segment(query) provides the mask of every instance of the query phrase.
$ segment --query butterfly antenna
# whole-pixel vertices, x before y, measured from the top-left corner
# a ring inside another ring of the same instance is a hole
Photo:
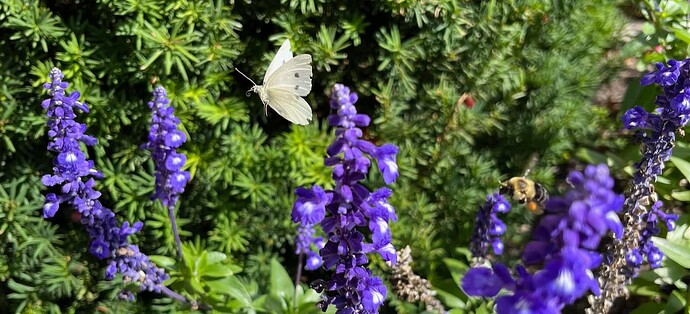
[[[239,70],[240,69],[235,68],[235,72],[236,71],[251,82],[252,84],[257,85],[253,80]],[[249,93],[248,91],[247,93]]]

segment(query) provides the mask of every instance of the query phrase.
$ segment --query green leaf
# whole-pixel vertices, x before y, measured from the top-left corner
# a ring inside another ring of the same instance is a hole
[[[642,32],[646,35],[653,35],[655,32],[656,34],[656,29],[653,24],[652,24],[648,22],[644,22],[642,26]]]
[[[690,180],[690,163],[684,160],[674,156],[671,156],[670,160],[681,172],[684,175],[686,179]]]
[[[16,152],[16,149],[10,137],[6,136],[3,136],[3,140],[5,143],[7,150],[13,153]]]
[[[26,285],[19,283],[12,279],[11,278],[8,282],[8,287],[13,290],[13,291],[18,292],[23,294],[28,293],[35,291],[37,290],[35,289],[37,288]]]
[[[690,146],[688,143],[682,142],[676,142],[676,144],[673,149],[673,154],[671,155],[682,159],[689,159],[690,157]]]
[[[660,313],[664,313],[664,311],[665,305],[661,303],[645,303],[640,306],[631,312],[630,314],[649,314]]]
[[[153,64],[163,52],[162,50],[157,50],[159,51],[155,51],[151,56],[150,55],[147,59],[140,67],[140,70],[145,70]]]
[[[690,44],[690,32],[686,31],[688,30],[677,28],[671,28],[674,35],[679,39],[686,43]]]
[[[628,287],[631,294],[650,297],[659,297],[663,296],[660,290],[658,285],[651,282],[647,282],[642,285],[632,285]]]
[[[665,313],[677,313],[677,312],[682,310],[686,305],[686,300],[681,291],[675,290],[671,293],[671,294],[666,304],[665,310]]]
[[[465,301],[461,299],[453,294],[445,291],[444,290],[440,290],[436,290],[438,298],[447,306],[453,308],[464,308],[466,305]]]
[[[587,163],[592,164],[599,164],[603,163],[609,165],[610,165],[608,156],[591,149],[585,148],[581,148],[576,151],[576,156],[581,160]]]
[[[489,307],[487,303],[482,303],[478,309],[476,310],[476,314],[488,314],[493,312],[491,308],[490,310]]]
[[[227,266],[220,263],[216,263],[206,266],[202,271],[202,276],[207,277],[220,278],[230,276],[234,274],[233,270]]]
[[[678,242],[684,244],[690,244],[690,215],[685,214],[680,216],[678,220],[676,220],[676,227],[674,230],[667,232],[666,239],[673,242]]]
[[[462,278],[469,268],[466,264],[458,260],[449,258],[444,258],[443,261],[448,268],[452,277],[454,282],[459,285]]]
[[[190,278],[186,281],[191,287],[194,291],[196,293],[200,294],[204,294],[205,291],[203,286],[198,277],[192,277],[194,278]]]
[[[285,299],[275,294],[272,293],[268,294],[264,304],[264,309],[270,313],[274,313],[279,314],[288,312],[288,304]]]
[[[207,281],[206,284],[213,292],[225,294],[231,297],[236,300],[244,307],[253,308],[252,301],[251,297],[242,283],[238,280],[236,276],[230,276],[219,280]]]
[[[154,262],[157,266],[167,268],[171,268],[175,266],[176,264],[176,260],[172,258],[166,256],[158,255],[149,255],[149,259]]]
[[[227,259],[227,255],[221,252],[212,251],[207,253],[207,263],[209,264],[213,264],[220,263],[226,260]]]
[[[195,108],[198,116],[210,123],[214,125],[221,124],[226,126],[221,129],[225,130],[230,121],[241,122],[248,122],[249,118],[244,101],[238,98],[231,97],[212,103],[202,102],[197,104]]]
[[[625,112],[629,109],[637,105],[641,106],[648,110],[652,109],[655,98],[658,93],[658,89],[654,85],[640,86],[640,80],[636,79],[631,81],[625,93],[621,106],[619,113],[618,121],[622,121],[620,119]]]
[[[252,304],[254,308],[260,311],[266,310],[265,304],[266,304],[268,298],[268,294],[264,294],[253,300]]]
[[[671,194],[672,197],[677,200],[686,202],[690,201],[690,191],[683,191],[679,192],[673,191]]]
[[[277,295],[284,299],[288,300],[292,299],[295,287],[290,277],[284,267],[274,258],[270,261],[270,282],[269,293]]]
[[[671,284],[680,283],[686,285],[682,281],[684,277],[688,275],[688,270],[677,263],[670,259],[666,259],[662,263],[664,267],[657,268],[651,271],[659,277],[654,281],[657,285],[666,284]]]
[[[304,305],[309,305],[313,307],[321,298],[319,293],[312,289],[307,288],[305,292],[304,286],[300,285],[296,288],[297,290],[297,299],[296,303],[301,306]]]
[[[686,268],[690,268],[690,247],[687,243],[681,244],[676,242],[672,242],[662,238],[656,237],[652,237],[653,242],[667,257],[671,259],[675,262]]]

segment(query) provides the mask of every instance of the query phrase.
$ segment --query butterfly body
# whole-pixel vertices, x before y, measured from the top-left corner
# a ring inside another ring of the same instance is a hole
[[[262,85],[255,84],[249,91],[257,93],[266,107],[270,107],[287,120],[293,123],[303,125],[307,125],[312,118],[312,113],[310,105],[303,99],[310,93],[312,86],[312,80],[311,78],[313,74],[311,65],[312,57],[307,54],[298,55],[293,57],[288,39],[281,46],[266,72]]]

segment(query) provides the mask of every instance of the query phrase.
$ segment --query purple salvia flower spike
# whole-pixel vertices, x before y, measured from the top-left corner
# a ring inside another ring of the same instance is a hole
[[[174,109],[170,106],[166,91],[163,87],[155,87],[153,94],[153,100],[148,103],[153,112],[150,131],[148,137],[149,141],[141,147],[150,150],[155,166],[156,189],[152,199],[159,199],[167,207],[174,207],[190,178],[189,172],[180,170],[186,161],[186,156],[176,151],[186,140],[186,135],[177,128],[181,121],[174,114]]]
[[[79,95],[77,91],[65,97],[65,89],[70,85],[62,81],[63,75],[59,69],[55,68],[50,71],[50,83],[43,84],[52,98],[42,101],[41,106],[47,111],[50,142],[47,149],[56,153],[52,175],[46,175],[41,179],[45,186],[60,186],[61,194],[47,193],[43,211],[44,218],[54,217],[61,204],[72,205],[79,213],[81,222],[85,227],[91,239],[90,252],[99,259],[109,259],[109,264],[104,274],[107,279],[113,279],[118,272],[122,274],[125,282],[139,282],[141,290],[160,292],[165,288],[162,283],[169,278],[167,274],[150,261],[147,255],[140,252],[138,246],[128,243],[128,236],[140,230],[142,226],[141,221],[131,225],[127,222],[120,225],[111,210],[103,206],[99,201],[100,193],[94,189],[95,183],[94,178],[101,178],[102,174],[94,168],[94,162],[87,159],[79,144],[93,145],[97,143],[96,139],[84,134],[86,126],[75,121],[74,107],[83,112],[88,112],[87,105],[78,101]],[[134,295],[128,291],[123,291],[120,295],[123,299],[134,300]],[[181,295],[174,296],[179,299]]]
[[[470,244],[470,250],[475,259],[475,264],[481,264],[483,260],[487,257],[489,247],[492,247],[494,253],[501,256],[504,247],[500,237],[506,232],[506,226],[497,216],[498,213],[504,214],[509,212],[511,207],[507,200],[503,196],[498,193],[487,195],[486,203],[480,207],[478,211],[473,234]]]
[[[664,163],[670,159],[675,141],[676,132],[683,134],[683,129],[690,118],[690,90],[686,90],[689,84],[690,64],[687,59],[682,61],[669,60],[666,65],[659,63],[655,64],[657,70],[642,76],[641,85],[649,85],[655,83],[661,87],[662,91],[655,99],[656,110],[647,113],[640,105],[630,109],[622,117],[624,129],[632,130],[641,143],[642,159],[634,165],[636,169],[625,200],[623,213],[625,228],[617,232],[623,236],[616,239],[606,248],[610,255],[599,274],[603,283],[602,296],[591,300],[590,313],[608,312],[614,299],[625,294],[625,285],[636,276],[645,259],[652,268],[660,266],[663,255],[651,241],[652,236],[659,234],[658,219],[662,219],[668,227],[673,228],[677,216],[666,214],[659,208],[663,205],[658,201],[653,185],[664,168]]]
[[[374,158],[377,163],[386,184],[392,184],[398,177],[398,167],[396,163],[397,146],[386,144],[379,147],[361,138],[364,132],[358,127],[367,127],[371,121],[367,115],[358,114],[354,105],[358,97],[342,84],[335,84],[329,105],[337,112],[328,117],[329,124],[335,128],[336,139],[327,149],[326,166],[333,166],[332,175],[336,187],[330,192],[314,185],[311,190],[299,187],[295,192],[298,196],[293,208],[292,220],[301,224],[297,238],[297,253],[314,259],[314,265],[322,263],[323,267],[335,272],[329,280],[316,280],[311,286],[319,292],[326,291],[319,305],[324,311],[330,303],[336,306],[336,313],[360,313],[365,314],[378,313],[378,309],[384,302],[387,292],[382,280],[372,275],[366,267],[368,263],[367,253],[377,253],[387,262],[395,264],[397,256],[391,241],[390,222],[398,220],[394,209],[387,201],[392,192],[384,187],[372,192],[358,182],[366,178]],[[314,241],[310,227],[319,222],[326,235],[325,243],[319,238]],[[320,259],[313,258],[307,247],[319,247]],[[369,229],[372,243],[366,242],[362,231]]]
[[[156,87],[153,92],[153,100],[147,104],[152,110],[152,115],[150,129],[148,137],[149,141],[141,146],[142,148],[150,150],[155,166],[155,191],[151,198],[160,200],[167,209],[176,245],[178,258],[182,261],[182,246],[177,227],[174,210],[175,205],[184,191],[186,185],[190,179],[190,173],[181,169],[187,161],[186,155],[177,152],[177,150],[186,140],[186,135],[177,128],[181,121],[174,114],[174,109],[170,104],[166,90],[162,87]]]

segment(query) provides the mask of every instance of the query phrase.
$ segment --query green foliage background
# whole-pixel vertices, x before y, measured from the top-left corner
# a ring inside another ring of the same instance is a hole
[[[618,46],[617,35],[625,20],[614,1],[541,1],[533,0],[491,1],[333,1],[318,0],[230,1],[161,0],[37,1],[3,0],[0,4],[0,275],[0,305],[27,313],[63,310],[92,311],[99,307],[142,312],[170,310],[169,301],[144,297],[132,305],[113,300],[120,284],[102,281],[103,265],[88,254],[86,234],[65,208],[50,222],[39,217],[42,203],[40,176],[51,171],[51,156],[46,152],[45,119],[39,103],[47,97],[41,88],[51,67],[63,69],[71,91],[79,90],[92,111],[80,117],[100,143],[88,152],[106,178],[98,183],[105,203],[123,220],[142,220],[146,226],[135,241],[147,253],[174,256],[174,241],[164,208],[148,199],[153,189],[153,165],[139,145],[145,142],[150,115],[147,105],[154,85],[165,86],[189,139],[183,147],[193,178],[179,205],[178,214],[182,237],[202,249],[224,253],[243,268],[243,279],[264,288],[267,284],[270,260],[277,256],[290,271],[296,263],[292,245],[295,226],[289,221],[294,188],[301,185],[331,186],[330,171],[321,161],[333,136],[326,122],[329,90],[335,82],[344,83],[360,95],[358,110],[370,114],[374,119],[365,136],[377,144],[389,142],[399,146],[400,177],[391,200],[401,218],[393,227],[395,247],[412,246],[417,271],[437,281],[447,277],[442,258],[463,256],[453,248],[467,246],[476,208],[501,179],[521,174],[531,154],[538,153],[541,159],[530,175],[551,188],[559,166],[569,162],[577,146],[613,145],[599,136],[613,126],[606,110],[591,106],[592,92],[616,70],[607,52]],[[314,60],[314,87],[308,99],[316,118],[309,127],[293,126],[270,110],[267,118],[257,95],[244,96],[251,84],[234,72],[235,66],[259,82],[278,45],[288,37],[296,53],[310,53]],[[467,93],[476,103],[472,109],[459,99]],[[510,218],[514,221],[530,221],[529,215],[519,212]],[[415,312],[414,308],[397,302],[397,312]],[[372,187],[382,184],[375,172],[368,181]]]

